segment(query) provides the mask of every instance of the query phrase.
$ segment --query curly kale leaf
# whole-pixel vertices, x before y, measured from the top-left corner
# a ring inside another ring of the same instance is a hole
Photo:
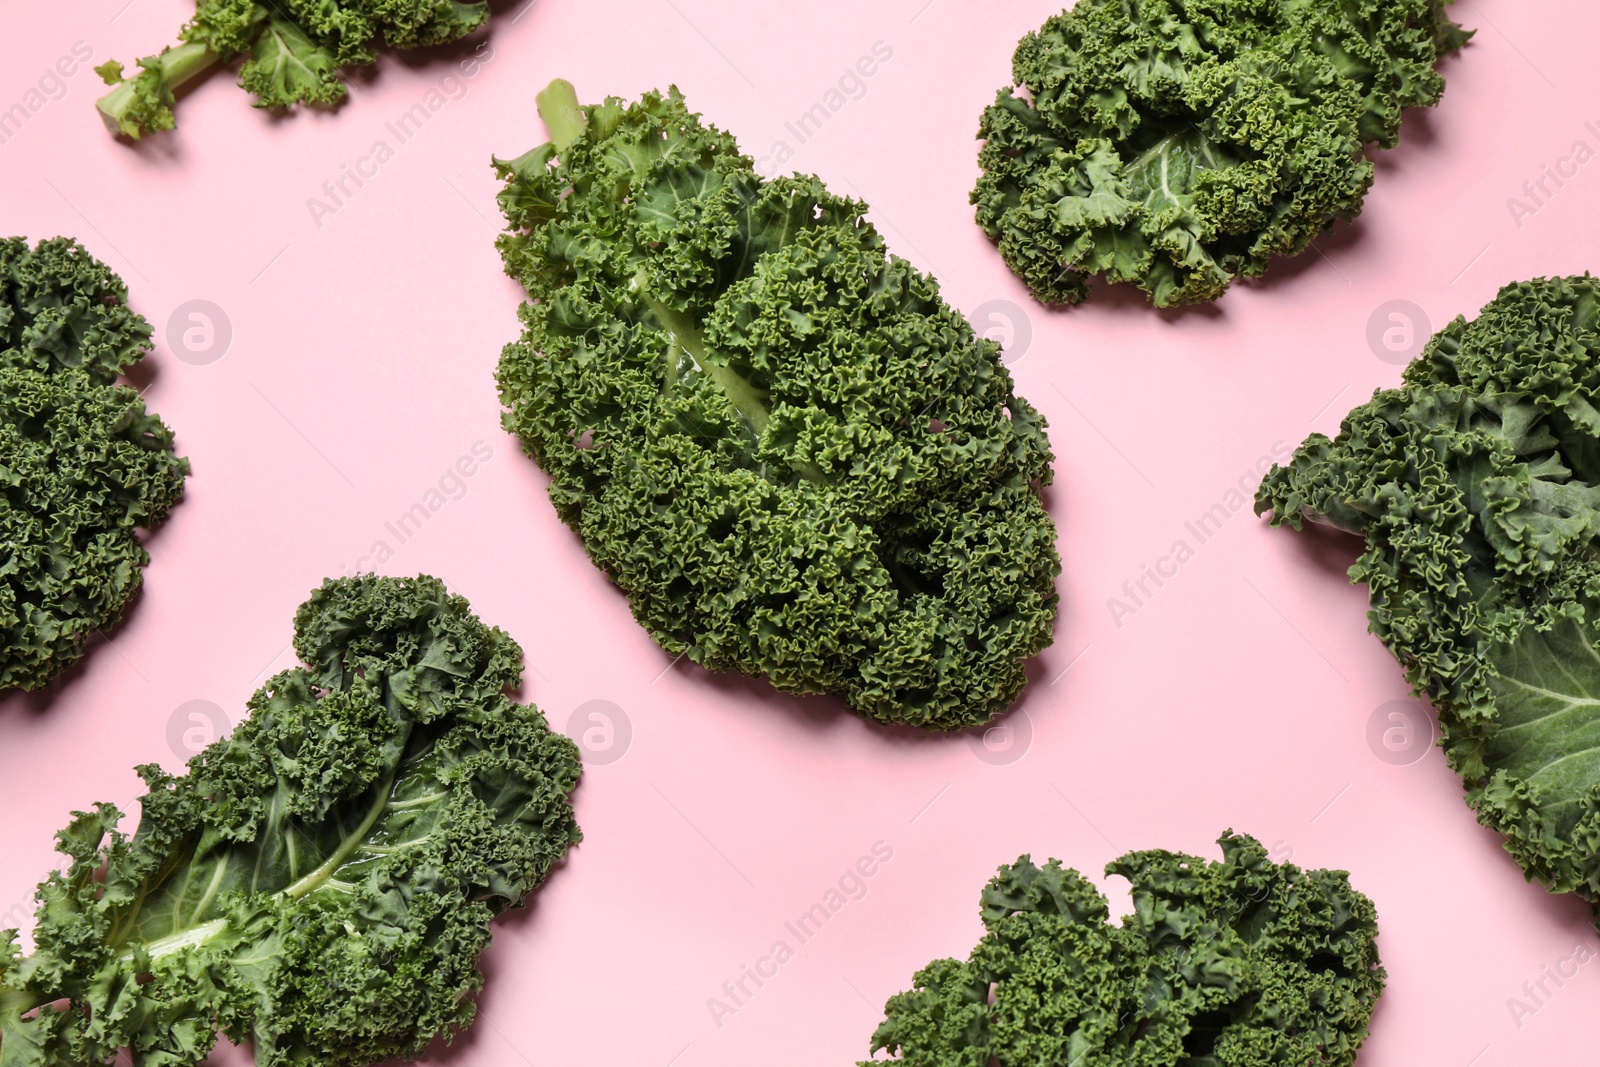
[[[258,108],[288,108],[298,104],[337,105],[348,93],[342,70],[374,64],[380,44],[399,49],[449,43],[472,33],[487,21],[490,9],[484,0],[312,0],[198,0],[195,17],[180,30],[181,43],[138,61],[139,71],[125,77],[123,65],[113,60],[95,69],[113,89],[97,105],[110,132],[137,139],[150,132],[173,129],[175,94],[219,64],[246,57],[240,69],[240,86],[253,95]]]
[[[139,588],[149,558],[136,533],[159,525],[182,493],[189,462],[174,455],[172,430],[146,410],[138,394],[115,379],[150,349],[151,326],[127,306],[125,286],[115,274],[69,238],[45,239],[31,249],[23,238],[0,239],[0,544],[0,689],[42,687],[82,657],[86,638],[115,624]]]
[[[1286,467],[1273,469],[1258,493],[1257,509],[1277,525],[1319,521],[1364,536],[1367,548],[1349,575],[1370,588],[1370,624],[1439,712],[1444,747],[1481,822],[1506,836],[1506,847],[1532,879],[1600,904],[1600,761],[1595,760],[1596,696],[1600,687],[1600,409],[1600,283],[1587,275],[1510,284],[1471,322],[1459,318],[1440,332],[1406,371],[1402,388],[1380,392],[1346,416],[1337,439],[1310,436]]]
[[[1112,927],[1106,901],[1086,878],[1052,860],[1041,869],[1026,856],[1002,868],[981,894],[981,915],[987,933],[966,961],[940,959],[916,974],[914,989],[891,997],[871,1051],[888,1050],[897,1062],[925,1067],[1078,1067],[1258,1067],[1312,1063],[1343,1067],[1353,1063],[1386,977],[1378,961],[1376,911],[1343,873],[1274,864],[1256,840],[1229,832],[1220,837],[1223,862],[1158,850],[1127,854],[1105,870],[1130,881],[1134,912]]]
[[[507,266],[535,298],[521,308],[525,336],[504,350],[498,373],[506,425],[549,475],[551,500],[594,560],[628,594],[635,616],[669,652],[711,668],[768,677],[782,691],[836,693],[864,716],[945,730],[981,723],[1008,705],[1024,686],[1024,661],[1049,643],[1056,608],[1054,528],[1040,498],[1052,461],[1042,417],[1016,392],[997,350],[940,298],[936,283],[887,251],[860,203],[834,196],[814,177],[760,178],[730,136],[700,122],[676,92],[580,109],[569,85],[557,82],[540,100],[555,141],[498,167],[511,231],[498,241]]]
[[[417,1054],[436,1036],[455,1034],[471,1022],[482,977],[476,965],[497,915],[520,904],[580,837],[568,798],[581,772],[575,745],[549,728],[537,708],[512,702],[504,693],[521,683],[521,650],[508,636],[482,623],[435,578],[395,579],[366,576],[325,582],[297,612],[295,648],[306,665],[274,676],[253,696],[247,722],[194,758],[181,778],[149,765],[138,769],[149,788],[137,832],[129,839],[115,829],[121,814],[108,804],[78,815],[57,840],[72,863],[40,885],[34,954],[21,956],[13,930],[0,935],[0,1061],[11,1067],[51,1067],[104,1062],[128,1048],[135,1063],[163,1067],[201,1064],[221,1032],[236,1041],[252,1040],[261,1067],[307,1063],[348,1067]]]
[[[1436,104],[1444,88],[1434,63],[1470,36],[1443,15],[1445,0],[1082,0],[1023,39],[1013,59],[1014,80],[1023,92],[1003,88],[980,122],[982,175],[971,196],[979,223],[1038,299],[1054,305],[1085,300],[1091,275],[1140,286],[1159,307],[1216,300],[1235,277],[1259,277],[1272,257],[1299,254],[1324,228],[1357,215],[1374,173],[1363,149],[1395,144],[1403,108]]]

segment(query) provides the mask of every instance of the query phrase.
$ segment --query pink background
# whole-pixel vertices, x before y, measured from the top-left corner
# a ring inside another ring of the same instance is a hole
[[[0,148],[0,232],[76,236],[123,275],[160,336],[147,395],[195,466],[186,501],[155,537],[145,591],[120,630],[47,695],[0,701],[0,926],[55,861],[51,837],[76,807],[135,800],[134,763],[183,764],[168,731],[180,704],[207,699],[235,716],[264,676],[288,666],[291,612],[323,577],[356,569],[380,538],[396,550],[383,573],[439,575],[527,649],[527,695],[559,725],[591,699],[623,708],[634,736],[621,760],[589,768],[576,800],[586,838],[524,914],[498,928],[479,1025],[436,1063],[822,1064],[864,1057],[884,1001],[932,957],[966,954],[978,936],[977,893],[996,865],[1031,850],[1091,873],[1127,849],[1162,847],[1215,855],[1214,837],[1234,826],[1302,865],[1344,868],[1380,908],[1389,985],[1361,1063],[1500,1066],[1592,1056],[1600,967],[1589,966],[1518,1027],[1506,1000],[1595,936],[1582,903],[1531,887],[1469,812],[1437,750],[1409,767],[1381,762],[1366,741],[1369,717],[1408,691],[1391,656],[1365,632],[1365,594],[1342,577],[1357,545],[1273,531],[1242,509],[1204,546],[1184,530],[1279,443],[1335,430],[1344,411],[1401,373],[1367,346],[1367,319],[1387,300],[1415,301],[1436,326],[1483,305],[1504,281],[1587,269],[1600,231],[1600,163],[1591,164],[1519,226],[1506,202],[1600,123],[1592,88],[1600,12],[1590,3],[1462,0],[1454,11],[1479,37],[1444,68],[1451,85],[1439,110],[1408,117],[1400,149],[1382,155],[1364,216],[1210,311],[1158,315],[1120,291],[1059,315],[1035,306],[970,220],[977,116],[1007,75],[1014,41],[1058,8],[1051,0],[732,3],[725,0],[542,0],[500,16],[482,67],[320,228],[306,202],[451,73],[470,46],[424,60],[385,60],[338,113],[270,117],[219,76],[182,103],[179,132],[130,149],[107,137],[92,106],[100,86],[84,69]],[[1032,341],[1013,366],[1021,391],[1048,415],[1058,461],[1049,503],[1061,529],[1063,619],[1020,709],[1032,746],[1012,764],[982,762],[967,739],[869,727],[829,700],[779,697],[762,684],[668,665],[545,502],[543,477],[500,430],[492,373],[521,293],[500,271],[490,154],[514,155],[543,139],[533,94],[560,74],[588,100],[679,83],[691,103],[759,156],[787,140],[798,167],[868,201],[893,250],[940,277],[949,300],[971,314],[987,305]],[[190,7],[180,0],[18,5],[0,42],[0,109],[19,101],[75,42],[126,63],[168,41]],[[714,1024],[706,1001],[759,957],[878,840],[894,859],[737,1013]],[[195,298],[215,302],[232,322],[232,346],[210,366],[180,362],[164,335],[174,308]],[[494,456],[404,545],[384,530],[480,440]],[[893,56],[804,144],[786,129],[881,40]],[[1182,537],[1196,553],[1120,627],[1106,602]]]

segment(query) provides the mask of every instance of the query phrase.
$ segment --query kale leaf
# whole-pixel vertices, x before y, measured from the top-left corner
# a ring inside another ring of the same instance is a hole
[[[109,130],[137,140],[145,134],[174,128],[175,93],[219,65],[245,57],[238,84],[254,96],[257,108],[287,108],[299,103],[329,106],[342,102],[348,92],[342,70],[374,64],[380,43],[394,49],[450,43],[469,34],[488,21],[489,5],[483,0],[282,0],[198,0],[194,17],[178,33],[183,43],[139,60],[137,72],[129,73],[114,59],[95,69],[113,89],[96,104]]]
[[[629,596],[634,614],[668,652],[709,667],[767,677],[779,690],[837,694],[863,716],[945,730],[984,722],[1011,703],[1025,683],[1024,661],[1049,643],[1056,610],[1054,527],[1040,499],[1052,461],[1042,416],[1016,393],[998,349],[941,299],[936,282],[887,252],[862,203],[831,195],[816,177],[760,178],[729,135],[701,123],[675,91],[580,109],[570,85],[558,81],[539,100],[555,140],[498,167],[510,230],[498,241],[506,266],[534,298],[521,308],[525,336],[504,350],[498,373],[505,424],[551,477],[551,500],[594,560]]]
[[[1333,221],[1356,216],[1374,174],[1364,148],[1395,145],[1403,108],[1436,104],[1445,86],[1434,65],[1470,36],[1443,15],[1446,0],[1082,0],[1019,42],[1012,73],[1021,93],[1005,87],[980,121],[982,175],[971,196],[980,226],[995,240],[1005,261],[1042,302],[1073,305],[1087,298],[1090,276],[1135,284],[1159,307],[1216,300],[1236,277],[1260,276],[1272,257],[1298,254]]]
[[[146,409],[138,394],[115,379],[150,350],[150,325],[128,307],[123,281],[70,238],[43,240],[31,249],[23,238],[0,239],[0,541],[0,689],[40,688],[82,657],[86,638],[114,624],[139,589],[149,557],[135,531],[159,526],[182,493],[189,462],[174,455],[172,430]]]
[[[1129,853],[1105,869],[1131,882],[1133,913],[1112,927],[1106,901],[1089,881],[1052,859],[1041,869],[1026,854],[991,880],[981,895],[981,912],[986,934],[965,962],[942,958],[916,974],[914,989],[891,997],[871,1051],[889,1050],[895,1062],[922,1067],[1075,1067],[1259,1067],[1312,1064],[1346,1067],[1353,1063],[1386,978],[1378,959],[1376,913],[1370,901],[1350,886],[1346,873],[1274,864],[1258,841],[1229,831],[1220,838],[1223,862],[1159,850]]]
[[[34,954],[22,956],[15,931],[0,933],[0,1061],[8,1067],[53,1067],[108,1062],[123,1048],[145,1067],[200,1065],[221,1031],[236,1041],[252,1040],[260,1067],[294,1064],[352,1067],[419,1053],[435,1035],[452,1035],[471,1023],[492,919],[525,899],[580,836],[568,798],[581,772],[575,745],[549,728],[539,711],[505,696],[521,682],[521,650],[507,635],[482,623],[437,580],[363,577],[326,581],[297,612],[295,647],[305,665],[273,676],[251,699],[249,720],[190,761],[188,775],[172,777],[152,765],[138,768],[148,787],[137,832],[129,839],[115,829],[121,813],[105,803],[75,819],[57,838],[71,865],[39,886]]]
[[[1260,488],[1256,508],[1278,526],[1318,522],[1363,536],[1367,547],[1349,575],[1370,588],[1370,630],[1383,640],[1439,713],[1443,748],[1481,822],[1506,836],[1505,845],[1531,879],[1600,904],[1600,702],[1600,409],[1600,283],[1588,275],[1508,284],[1472,323],[1460,317],[1438,333],[1406,371],[1401,388],[1380,391],[1347,415],[1335,440],[1312,434],[1284,467],[1274,468]]]

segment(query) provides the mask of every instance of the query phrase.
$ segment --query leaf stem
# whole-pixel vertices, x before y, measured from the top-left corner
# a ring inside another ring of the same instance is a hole
[[[365,841],[366,836],[387,809],[396,777],[399,769],[398,764],[390,773],[377,791],[376,798],[360,826],[353,832],[345,836],[338,849],[317,868],[280,892],[289,899],[298,899],[319,888],[329,880],[333,874]]]
[[[1162,137],[1125,166],[1127,171],[1138,171],[1142,170],[1157,158],[1163,156],[1172,146],[1179,137],[1179,131],[1175,131]]]
[[[153,961],[186,949],[204,944],[223,932],[228,925],[227,920],[219,918],[203,924],[185,929],[177,933],[145,943],[143,947]],[[132,958],[132,952],[123,954],[123,959]]]
[[[387,809],[399,767],[395,767],[378,789],[375,800],[358,828],[341,842],[341,846],[317,868],[277,894],[291,899],[298,899],[328,883],[333,874],[364,841],[367,834]],[[228,929],[228,919],[219,918],[146,943],[142,946],[152,959],[158,959],[210,941]],[[0,992],[0,1010],[4,1007],[4,995]],[[122,954],[124,959],[131,958],[132,952]]]
[[[766,392],[753,385],[734,368],[710,359],[700,330],[690,317],[667,306],[642,290],[644,274],[642,270],[634,280],[643,300],[681,348],[688,353],[698,368],[718,386],[738,413],[746,420],[757,440],[764,434],[770,422]],[[791,461],[793,470],[807,480],[819,484],[827,484],[828,478],[815,463]]]
[[[575,89],[570,82],[563,79],[556,79],[536,96],[537,110],[546,125],[552,140],[558,150],[564,149],[579,139],[586,129],[588,120],[578,101]]]
[[[645,292],[643,299],[679,345],[691,356],[698,368],[719,386],[737,411],[749,422],[753,431],[758,437],[765,432],[771,418],[761,391],[730,367],[708,359],[702,333],[688,316],[669,307]]]
[[[142,60],[139,70],[130,73],[108,93],[97,101],[97,108],[111,134],[129,133],[130,111],[136,104],[135,82],[153,71],[168,95],[179,90],[221,62],[221,57],[202,44],[186,43],[167,48],[158,55]]]

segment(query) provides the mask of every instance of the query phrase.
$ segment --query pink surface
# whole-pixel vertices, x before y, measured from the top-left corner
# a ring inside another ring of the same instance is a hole
[[[933,957],[967,953],[979,934],[976,894],[995,866],[1029,850],[1092,873],[1126,849],[1164,847],[1210,854],[1224,827],[1250,832],[1296,864],[1344,868],[1379,905],[1390,984],[1361,1063],[1495,1066],[1592,1058],[1600,971],[1590,966],[1518,1025],[1507,999],[1595,936],[1580,902],[1531,887],[1469,812],[1437,750],[1410,766],[1383,762],[1368,745],[1368,720],[1407,689],[1390,655],[1365,632],[1365,594],[1343,578],[1356,544],[1270,531],[1243,507],[1202,544],[1185,525],[1256,481],[1256,461],[1321,429],[1401,371],[1368,349],[1368,318],[1388,300],[1414,301],[1436,325],[1481,307],[1506,280],[1589,269],[1600,228],[1600,162],[1586,166],[1537,211],[1515,218],[1507,202],[1582,141],[1600,148],[1592,53],[1600,11],[1577,1],[1461,0],[1455,16],[1478,31],[1436,112],[1409,116],[1399,150],[1383,154],[1363,218],[1209,312],[1153,314],[1133,294],[1101,292],[1083,309],[1052,315],[1032,303],[969,218],[977,116],[1007,75],[1014,41],[1058,8],[1054,2],[931,0],[738,4],[722,0],[544,0],[501,17],[470,80],[458,76],[470,46],[427,61],[386,61],[338,113],[271,118],[219,76],[182,103],[179,132],[131,149],[107,138],[92,107],[99,84],[81,69],[57,100],[26,95],[73,45],[126,62],[167,41],[190,7],[180,0],[20,5],[0,42],[0,105],[43,103],[0,148],[0,232],[74,235],[121,273],[161,336],[147,395],[195,466],[186,500],[152,541],[146,591],[107,646],[44,696],[0,701],[0,927],[22,916],[69,810],[137,796],[136,763],[182,766],[189,700],[213,701],[233,719],[262,678],[288,666],[291,612],[323,577],[365,567],[378,541],[393,551],[380,572],[437,574],[527,649],[527,695],[559,725],[589,700],[623,708],[633,736],[621,759],[589,767],[576,801],[586,838],[524,914],[498,928],[478,1027],[434,1063],[841,1064],[865,1055],[884,1000]],[[500,271],[490,154],[514,155],[543,139],[533,94],[559,74],[589,99],[679,83],[691,104],[761,157],[786,142],[798,167],[868,201],[893,250],[938,275],[951,302],[1032,337],[1013,365],[1021,391],[1048,415],[1058,460],[1049,502],[1061,528],[1063,619],[1011,726],[1032,742],[1014,763],[985,762],[967,740],[869,727],[828,699],[796,699],[669,661],[639,628],[545,501],[543,477],[499,428],[492,372],[521,293]],[[164,335],[174,309],[195,299],[215,302],[231,322],[232,346],[208,366],[181,361]],[[800,947],[784,929],[880,841],[894,854],[814,939]],[[706,1003],[781,938],[799,951],[720,1026]],[[474,448],[491,453],[408,541],[387,529]],[[788,128],[874,48],[891,53],[808,141]],[[315,219],[307,201],[384,139],[395,152],[339,210]],[[1107,601],[1184,540],[1194,553],[1135,613],[1115,619]],[[385,126],[436,90],[436,111],[404,145]]]

